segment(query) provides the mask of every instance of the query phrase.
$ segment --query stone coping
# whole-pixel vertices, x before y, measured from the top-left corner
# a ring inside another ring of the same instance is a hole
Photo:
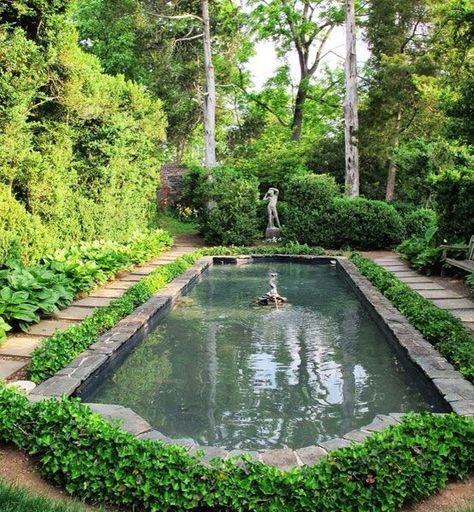
[[[358,270],[347,258],[323,256],[278,254],[273,255],[219,256],[202,258],[189,269],[175,279],[105,334],[64,368],[30,392],[28,396],[33,401],[64,395],[82,395],[95,386],[96,381],[107,367],[116,366],[143,337],[155,327],[158,322],[193,285],[212,264],[248,264],[261,261],[283,261],[299,263],[336,265],[342,276],[352,287],[367,307],[370,314],[383,330],[398,352],[424,376],[427,388],[438,397],[443,409],[474,418],[474,386],[463,377],[408,321]],[[201,460],[205,465],[211,458],[236,456],[247,453],[255,459],[284,470],[304,464],[314,464],[330,450],[349,446],[353,443],[362,441],[371,434],[399,422],[403,414],[377,415],[371,424],[320,444],[297,449],[272,449],[261,452],[240,450],[226,450],[220,447],[208,446],[198,446],[193,439],[171,439],[156,430],[132,410],[123,406],[107,404],[88,404],[90,408],[108,420],[119,420],[123,428],[137,437],[182,445],[192,454],[202,451]]]

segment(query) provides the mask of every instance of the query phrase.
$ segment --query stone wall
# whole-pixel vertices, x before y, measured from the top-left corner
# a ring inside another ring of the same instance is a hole
[[[186,169],[183,165],[175,163],[170,163],[166,164],[163,164],[160,171],[160,188],[158,198],[159,196],[159,205],[161,210],[174,205],[183,187],[183,175]]]

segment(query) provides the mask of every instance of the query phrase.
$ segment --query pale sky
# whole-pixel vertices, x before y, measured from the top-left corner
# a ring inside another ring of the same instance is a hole
[[[276,69],[285,63],[278,59],[276,55],[274,43],[270,41],[257,42],[255,47],[256,53],[250,60],[246,67],[251,72],[256,90],[260,90],[264,84],[274,73]],[[326,52],[331,51],[323,61],[331,67],[335,67],[344,63],[345,49],[345,31],[343,26],[336,28],[332,33],[325,47]],[[370,55],[367,45],[359,38],[357,42],[357,55],[358,65],[361,66],[366,62]],[[299,78],[299,68],[296,51],[293,51],[288,59],[290,66],[291,76],[294,82]]]

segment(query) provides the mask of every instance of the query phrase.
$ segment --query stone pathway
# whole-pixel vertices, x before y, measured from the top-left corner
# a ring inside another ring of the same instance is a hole
[[[411,269],[405,261],[400,258],[397,254],[385,252],[379,255],[376,253],[368,253],[367,256],[384,268],[392,273],[411,288],[424,297],[430,300],[439,308],[447,310],[462,321],[466,328],[471,332],[474,338],[474,302],[470,299],[469,292],[464,293],[455,291],[446,286],[440,284],[441,279],[437,278],[435,279],[422,275]]]
[[[64,329],[81,321],[86,317],[91,315],[95,309],[106,306],[113,300],[124,294],[126,290],[154,270],[158,266],[165,265],[201,246],[203,241],[196,235],[177,235],[175,239],[175,244],[171,249],[160,256],[152,260],[134,268],[129,272],[122,272],[116,275],[114,280],[110,281],[90,292],[88,296],[74,300],[69,307],[59,312],[49,319],[42,320],[33,326],[25,333],[15,333],[8,336],[7,340],[0,345],[0,380],[14,380],[22,374],[30,359],[30,354],[41,342],[45,338],[53,334],[58,329]]]

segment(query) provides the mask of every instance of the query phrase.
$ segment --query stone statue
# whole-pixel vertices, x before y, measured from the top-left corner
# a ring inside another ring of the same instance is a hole
[[[267,229],[275,229],[275,223],[277,228],[281,228],[281,227],[276,207],[279,192],[278,188],[270,187],[263,198],[263,200],[268,200],[268,205],[267,209],[268,213],[268,224]]]
[[[280,296],[277,290],[277,273],[271,272],[269,276],[270,291],[265,294],[257,299],[257,305],[268,306],[272,305],[277,307],[286,303],[288,298]]]

